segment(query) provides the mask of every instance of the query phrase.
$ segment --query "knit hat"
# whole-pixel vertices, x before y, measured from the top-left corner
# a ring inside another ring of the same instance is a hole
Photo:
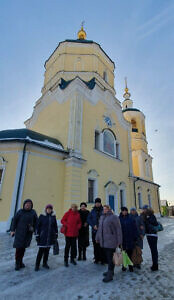
[[[31,202],[31,208],[33,208],[33,203],[31,199],[26,199],[25,201],[24,199],[23,206],[24,209],[25,204],[29,202],[30,204]]]
[[[96,198],[95,201],[95,203],[101,203],[101,199],[100,198]]]
[[[47,204],[49,205],[46,205],[45,210],[47,210],[49,208],[53,210],[53,206],[51,204]]]
[[[127,211],[128,213],[128,211],[127,207],[121,207],[121,211]]]
[[[147,204],[143,206],[142,209],[148,209],[149,207]]]
[[[136,211],[136,209],[137,208],[134,207],[130,208],[130,211]]]

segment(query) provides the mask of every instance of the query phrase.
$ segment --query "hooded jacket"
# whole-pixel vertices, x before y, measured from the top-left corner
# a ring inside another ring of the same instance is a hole
[[[107,248],[116,249],[118,246],[122,244],[122,234],[121,227],[120,223],[119,218],[110,211],[109,210],[106,214],[102,214],[102,215],[100,218],[99,225],[96,236],[96,241],[98,241],[99,242],[101,247],[103,248]]]
[[[38,246],[43,247],[48,247],[55,244],[55,242],[58,236],[58,228],[56,218],[54,211],[50,214],[47,214],[44,210],[44,213],[39,216],[36,232],[38,237],[37,238],[38,242]]]
[[[23,204],[23,208],[18,211],[14,217],[12,227],[12,231],[16,232],[15,233],[15,237],[13,247],[16,248],[25,248],[29,247],[32,239],[32,235],[36,228],[37,222],[37,215],[34,209],[33,208],[33,204],[31,200],[27,199],[28,200],[25,200]],[[27,202],[31,202],[31,208],[30,210],[26,210],[24,209],[25,205]],[[31,232],[31,230],[33,226],[33,230]]]
[[[80,215],[78,211],[74,211],[71,209],[69,209],[69,211],[65,213],[62,219],[61,218],[61,223],[67,228],[65,236],[68,237],[77,237],[79,235],[79,231],[81,227],[81,220]]]

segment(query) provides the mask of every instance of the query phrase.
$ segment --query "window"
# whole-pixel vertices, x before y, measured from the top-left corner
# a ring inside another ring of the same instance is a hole
[[[109,130],[105,130],[103,134],[103,151],[110,154],[114,156],[116,156],[115,141],[115,139],[113,135]]]
[[[97,131],[95,131],[95,149],[100,150],[100,133]]]
[[[103,73],[103,78],[107,83],[108,79],[107,76],[107,72],[105,70]]]
[[[120,208],[124,206],[123,192],[125,191],[121,190],[120,191]]]
[[[95,180],[91,179],[88,179],[88,202],[90,203],[94,203],[94,190]]]
[[[148,204],[151,209],[152,206],[151,199],[151,195],[149,193],[148,196]]]
[[[132,127],[132,132],[138,132],[137,123],[136,125],[136,120],[132,119],[131,121]]]
[[[145,161],[145,168],[146,176],[149,177],[150,176],[149,163],[147,159]]]
[[[141,192],[138,192],[138,197],[139,209],[142,209],[143,205],[142,198],[142,196]]]

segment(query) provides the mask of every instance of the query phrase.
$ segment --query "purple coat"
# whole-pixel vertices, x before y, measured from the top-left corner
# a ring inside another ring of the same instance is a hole
[[[110,211],[108,211],[107,214],[102,214],[102,216],[100,218],[99,225],[96,236],[96,241],[99,242],[101,247],[104,248],[110,248],[114,249],[118,247],[118,246],[122,244],[122,232],[120,223],[119,218]]]

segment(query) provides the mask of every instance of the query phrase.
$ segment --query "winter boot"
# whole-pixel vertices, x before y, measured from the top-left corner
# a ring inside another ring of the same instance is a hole
[[[22,261],[20,264],[20,268],[25,268],[25,265]]]
[[[49,267],[46,261],[45,263],[44,261],[43,266],[45,269],[49,269]]]
[[[133,266],[129,265],[129,271],[131,272],[135,271],[133,269]]]
[[[71,263],[74,265],[77,265],[76,261],[73,259],[71,259]]]
[[[158,271],[158,264],[154,265],[154,263],[151,268],[152,271]]]
[[[15,269],[16,271],[20,270],[20,262],[18,261],[16,261],[15,265]]]
[[[83,249],[83,261],[86,261],[86,249],[87,248]]]
[[[122,271],[125,272],[127,270],[123,265],[122,267]]]
[[[39,271],[39,265],[35,265],[35,271]]]
[[[107,271],[103,273],[103,276],[107,276],[108,271]],[[114,271],[112,271],[113,273],[113,277],[114,275]]]
[[[108,274],[104,277],[103,282],[107,283],[108,282],[112,281],[113,279],[113,272],[114,271],[110,270],[106,273]]]
[[[68,260],[65,260],[64,262],[64,266],[67,267],[69,267]]]

